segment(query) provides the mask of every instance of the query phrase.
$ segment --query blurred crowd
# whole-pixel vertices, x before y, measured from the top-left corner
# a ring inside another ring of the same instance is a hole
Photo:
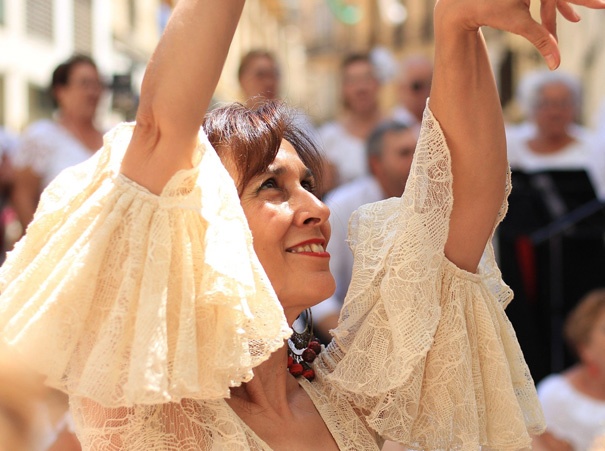
[[[605,292],[599,287],[605,287],[605,102],[591,129],[582,125],[582,86],[577,78],[566,73],[542,71],[529,74],[521,81],[516,100],[524,114],[524,122],[508,125],[507,134],[512,183],[507,216],[494,238],[505,282],[514,290],[515,300],[507,309],[542,399],[549,426],[548,433],[536,441],[536,449],[587,449],[605,438]],[[349,217],[360,205],[402,195],[410,172],[421,121],[431,87],[432,63],[426,55],[411,55],[399,62],[393,78],[385,81],[371,52],[345,55],[340,66],[340,113],[326,124],[314,124],[312,112],[300,111],[296,119],[326,157],[322,176],[322,197],[331,210],[332,237],[327,248],[331,255],[330,266],[337,282],[336,294],[313,309],[316,335],[326,342],[337,322],[349,283],[353,263],[346,239]],[[78,54],[58,66],[51,76],[49,93],[56,108],[53,117],[33,123],[18,136],[0,129],[0,236],[3,253],[9,250],[31,221],[42,191],[61,170],[86,160],[102,146],[102,131],[95,124],[95,115],[105,87],[93,59]],[[71,431],[65,400],[19,367],[4,351],[0,355],[0,387],[14,386],[24,395],[15,400],[11,390],[0,390],[0,449],[80,449]],[[281,91],[282,69],[273,53],[259,48],[243,56],[238,73],[243,102],[250,108],[285,94]],[[393,96],[388,106],[383,105],[385,84],[390,83]],[[563,346],[564,335],[569,345],[569,352]]]

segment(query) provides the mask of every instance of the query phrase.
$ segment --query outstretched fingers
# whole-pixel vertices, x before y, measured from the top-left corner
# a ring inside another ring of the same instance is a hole
[[[557,8],[564,18],[572,22],[578,22],[581,18],[579,14],[573,9],[572,4],[585,7],[592,9],[605,9],[605,0],[557,0]]]
[[[594,9],[605,9],[605,0],[560,0],[560,1],[565,3],[569,3]]]
[[[555,37],[551,30],[556,26],[556,19],[551,19],[549,15],[546,20],[550,20],[549,24],[550,28],[545,24],[541,24],[528,17],[524,22],[518,22],[516,29],[509,30],[514,33],[524,37],[538,50],[545,60],[549,68],[552,70],[556,69],[560,63],[560,54],[557,42]],[[551,5],[556,8],[556,1]],[[546,19],[542,16],[543,21]]]
[[[577,12],[572,7],[569,2],[561,0],[557,4],[557,8],[563,17],[571,22],[579,22],[581,18]]]

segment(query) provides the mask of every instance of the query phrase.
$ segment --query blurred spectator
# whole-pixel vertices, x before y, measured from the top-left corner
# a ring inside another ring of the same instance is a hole
[[[59,172],[68,167],[84,161],[102,146],[102,133],[96,128],[94,121],[97,107],[104,88],[96,66],[90,57],[79,55],[71,58],[57,67],[52,74],[50,93],[57,109],[53,120],[41,120],[28,127],[22,136],[21,141],[14,158],[15,180],[12,199],[15,210],[24,229],[28,225],[32,218],[42,191]]]
[[[332,297],[313,308],[314,322],[318,334],[325,342],[329,335],[329,330],[335,327],[351,278],[353,266],[353,255],[347,243],[348,225],[350,215],[362,205],[375,202],[392,197],[400,197],[405,188],[417,142],[419,129],[415,127],[411,128],[404,124],[394,121],[383,122],[371,133],[366,145],[366,156],[371,174],[360,177],[333,190],[326,197],[325,202],[330,209],[331,236],[327,249],[331,256],[330,269],[336,280],[336,291]]]
[[[397,76],[395,81],[397,93],[397,104],[394,108],[392,114],[393,119],[403,123],[409,126],[413,126],[421,123],[422,117],[431,88],[433,69],[432,61],[425,57],[420,55],[413,55],[406,58],[401,62]]]
[[[326,191],[368,173],[367,157],[365,153],[365,142],[372,131],[383,118],[380,108],[379,95],[381,86],[373,65],[369,56],[365,54],[351,54],[344,59],[341,65],[341,93],[343,110],[338,119],[322,126],[319,130],[320,141],[329,163],[326,175]]]
[[[518,97],[529,123],[517,128],[507,136],[508,146],[508,155],[511,168],[527,172],[536,172],[544,170],[583,170],[588,173],[595,191],[599,197],[605,197],[605,175],[595,167],[595,152],[591,134],[576,122],[581,112],[582,102],[581,85],[578,79],[563,72],[542,71],[530,74],[521,82]]]
[[[12,243],[7,243],[6,234],[7,227],[14,214],[12,214],[8,205],[14,181],[14,172],[12,162],[18,142],[17,138],[2,128],[0,128],[0,265],[4,260],[5,254]]]
[[[534,450],[551,450],[555,449],[587,450],[605,426],[605,289],[597,289],[585,296],[569,315],[565,323],[564,333],[569,346],[579,359],[579,363],[561,374],[550,375],[538,385],[538,394],[542,404],[547,425],[547,433],[534,439]]]
[[[265,100],[269,100],[278,99],[280,92],[280,71],[276,59],[272,53],[266,50],[260,49],[248,51],[241,59],[238,71],[238,78],[247,107],[252,107]]]
[[[261,104],[267,100],[272,100],[280,98],[281,82],[281,74],[278,63],[274,55],[269,51],[262,49],[255,49],[246,53],[241,59],[238,71],[238,78],[246,106],[253,108]],[[309,118],[301,111],[297,110],[294,119],[298,127],[305,132],[307,136],[317,142],[318,139],[316,130]]]
[[[529,75],[520,85],[519,100],[528,116],[528,123],[514,129],[507,135],[509,160],[512,171],[512,192],[509,198],[509,211],[498,231],[500,261],[503,278],[515,292],[515,301],[507,307],[507,313],[515,329],[534,379],[538,381],[550,373],[562,370],[572,357],[566,355],[562,342],[560,326],[565,316],[583,294],[602,284],[605,255],[603,236],[605,229],[605,217],[597,201],[597,194],[603,193],[605,177],[597,171],[594,163],[595,153],[590,134],[576,122],[581,108],[581,86],[577,79],[565,73],[544,71]],[[588,208],[592,212],[584,218],[580,213]]]

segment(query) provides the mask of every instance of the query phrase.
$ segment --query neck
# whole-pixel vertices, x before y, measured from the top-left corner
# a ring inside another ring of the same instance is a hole
[[[361,112],[347,111],[342,117],[342,123],[349,133],[365,140],[376,126],[382,118],[380,112],[377,108],[372,110]]]
[[[57,115],[57,120],[60,124],[69,129],[75,128],[84,130],[85,129],[94,129],[93,118],[80,116],[66,112],[62,111]]]
[[[228,402],[247,405],[249,409],[260,409],[264,411],[268,409],[272,410],[282,416],[291,415],[290,406],[288,401],[291,395],[301,389],[297,381],[287,370],[287,344],[273,353],[268,360],[253,369],[254,377],[250,382],[243,384],[239,387],[235,387],[231,389],[231,398]]]
[[[581,392],[595,399],[605,401],[605,374],[603,371],[591,372],[585,364],[580,364],[568,371],[568,377],[573,386]]]
[[[541,134],[530,140],[529,143],[533,150],[539,153],[551,153],[559,151],[576,140],[566,132],[562,133],[546,134]]]

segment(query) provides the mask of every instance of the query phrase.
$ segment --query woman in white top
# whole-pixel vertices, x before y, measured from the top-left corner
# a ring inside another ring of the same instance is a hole
[[[605,428],[605,289],[599,289],[591,292],[580,302],[567,318],[565,326],[565,336],[570,346],[579,358],[579,363],[561,374],[554,374],[544,379],[538,386],[538,394],[542,404],[547,425],[547,432],[535,440],[536,449],[571,449],[579,451],[589,450],[591,444]]]
[[[594,145],[594,137],[576,122],[581,112],[582,95],[580,81],[576,78],[563,72],[552,73],[547,71],[539,71],[528,75],[522,80],[518,97],[530,121],[521,127],[511,128],[507,135],[508,155],[511,168],[529,173],[552,170],[585,170],[590,178],[597,196],[605,197],[605,174],[602,165],[605,154],[599,155]]]
[[[31,221],[42,191],[63,169],[80,163],[87,159],[102,146],[102,133],[94,124],[97,107],[103,90],[103,86],[96,65],[91,58],[81,55],[76,55],[58,66],[53,73],[50,89],[50,93],[57,110],[54,120],[41,120],[31,125],[24,133],[14,158],[15,176],[12,201],[19,219],[24,229]]]

